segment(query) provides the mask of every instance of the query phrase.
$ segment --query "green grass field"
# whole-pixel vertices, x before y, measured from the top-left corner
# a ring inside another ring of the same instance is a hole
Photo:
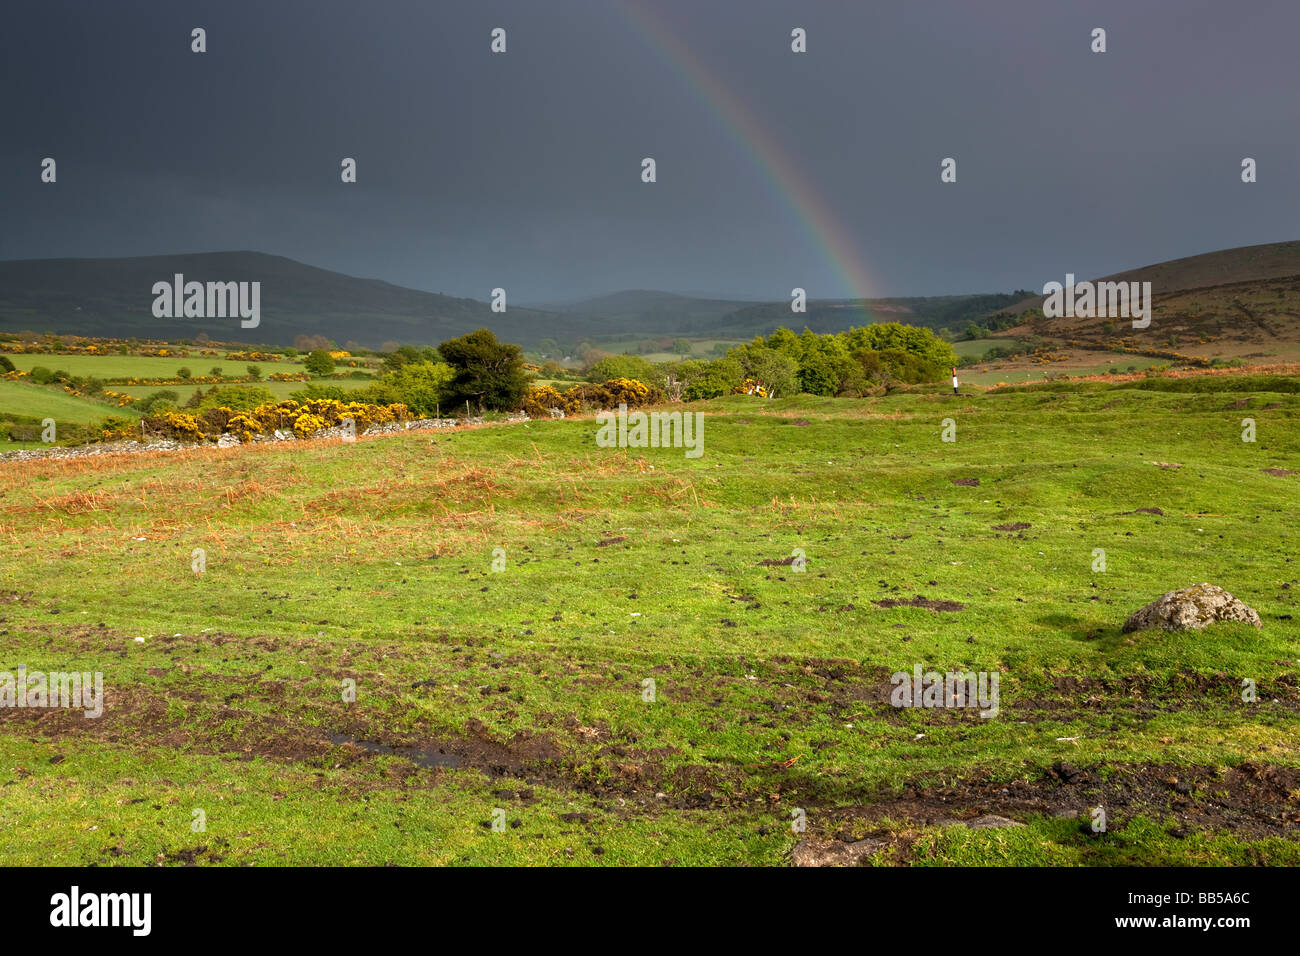
[[[108,415],[130,416],[137,414],[126,408],[120,408],[96,400],[70,394],[57,385],[37,386],[29,382],[0,379],[0,412],[23,417],[65,419],[84,422],[90,417],[98,418]]]
[[[113,391],[138,397],[147,396],[161,390],[177,392],[179,403],[183,405],[199,389],[209,391],[213,385],[148,385],[146,386],[110,386]],[[304,390],[309,383],[300,381],[286,382],[265,380],[257,383],[243,382],[231,383],[226,387],[255,386],[265,388],[279,399],[288,398],[291,393]],[[373,379],[346,379],[318,378],[313,380],[314,384],[338,386],[346,390],[364,387],[372,383]]]
[[[744,339],[724,338],[688,339],[692,348],[691,355],[685,356],[669,351],[642,353],[638,350],[647,339],[631,339],[599,343],[597,347],[612,354],[626,354],[637,355],[653,363],[680,361],[684,358],[707,360],[717,358],[716,349],[720,346],[730,348],[748,341]]]
[[[63,370],[74,376],[95,376],[103,379],[150,378],[174,378],[181,367],[188,367],[194,376],[208,376],[213,367],[220,367],[223,375],[236,378],[245,376],[248,364],[258,365],[265,375],[275,372],[297,372],[302,370],[301,362],[294,362],[283,358],[277,362],[228,361],[223,358],[193,354],[187,357],[161,357],[151,356],[24,353],[8,356],[16,368],[27,372],[38,365],[52,370]]]
[[[14,421],[38,423],[47,418],[54,418],[59,434],[68,434],[67,425],[74,425],[79,429],[108,417],[139,418],[139,413],[129,408],[121,408],[92,399],[69,394],[58,385],[38,386],[29,382],[0,379],[0,451],[36,447],[36,442],[17,442],[9,440],[10,424]]]
[[[879,839],[878,864],[1300,864],[1300,630],[1296,625],[1297,480],[1300,467],[1300,397],[1220,380],[1200,394],[1104,388],[962,396],[903,394],[868,400],[730,398],[688,407],[704,413],[704,451],[597,448],[590,418],[375,438],[0,466],[0,628],[6,644],[0,670],[102,671],[107,705],[98,720],[71,711],[0,708],[0,857],[12,864],[785,864],[800,839]],[[1222,624],[1200,633],[1120,632],[1127,615],[1166,591],[1206,580],[1223,586],[1259,611],[1264,628]],[[889,674],[922,668],[998,673],[999,713],[891,707]],[[960,822],[987,813],[1024,825],[971,830]],[[1098,805],[1107,813],[1106,833],[1081,825]],[[921,596],[947,609],[880,605]],[[1257,420],[1257,442],[1240,440],[1245,416]]]
[[[1113,374],[1129,374],[1130,367],[1139,372],[1157,365],[1169,365],[1166,360],[1134,355],[1124,355],[1109,359],[1103,359],[1091,365],[1063,368],[1054,364],[1034,364],[1022,363],[1010,368],[994,369],[972,368],[958,369],[961,383],[989,387],[1000,383],[1013,384],[1040,381],[1050,377],[1064,374],[1073,377],[1105,374],[1108,370]]]

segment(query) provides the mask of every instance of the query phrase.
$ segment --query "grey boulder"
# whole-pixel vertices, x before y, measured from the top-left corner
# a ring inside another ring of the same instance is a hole
[[[1132,614],[1123,626],[1124,633],[1158,627],[1169,630],[1202,629],[1216,622],[1235,621],[1246,622],[1258,628],[1263,626],[1258,613],[1222,588],[1208,583],[1200,584],[1169,592]]]

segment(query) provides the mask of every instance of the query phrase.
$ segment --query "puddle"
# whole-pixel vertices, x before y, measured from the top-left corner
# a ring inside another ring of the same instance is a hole
[[[436,748],[402,747],[391,747],[377,743],[358,739],[344,734],[330,734],[329,741],[336,746],[351,745],[369,752],[400,757],[427,769],[440,768],[458,768],[461,764],[460,758]]]

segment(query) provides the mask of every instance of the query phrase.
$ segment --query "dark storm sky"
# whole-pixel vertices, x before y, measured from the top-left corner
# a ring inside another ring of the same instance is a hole
[[[1300,4],[1293,0],[1124,0],[1070,4],[1028,0],[382,0],[215,0],[211,2],[6,0],[0,56],[0,258],[145,255],[248,248],[421,289],[485,299],[499,285],[519,304],[643,287],[785,299],[796,284],[818,298],[853,294],[834,255],[870,279],[870,295],[915,295],[1036,288],[1069,272],[1092,276],[1203,251],[1300,237]],[[358,159],[359,183],[339,183],[341,157]],[[1259,183],[1240,183],[1241,157],[1258,159]],[[809,53],[790,53],[790,29],[807,28]],[[939,161],[957,158],[958,183],[940,184]],[[190,29],[207,28],[208,53],[190,53]],[[641,157],[657,159],[659,182],[640,183]],[[508,30],[508,53],[489,53],[489,31]],[[58,160],[58,184],[38,181],[43,157]],[[1108,53],[1089,52],[1092,27],[1107,28]],[[812,189],[791,205],[789,170]],[[672,37],[666,43],[641,25],[653,20]],[[734,103],[750,118],[733,126]],[[829,228],[847,241],[819,242]],[[704,63],[708,79],[682,63]]]

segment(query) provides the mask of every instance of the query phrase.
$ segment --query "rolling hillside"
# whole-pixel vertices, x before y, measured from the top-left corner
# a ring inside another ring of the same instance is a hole
[[[539,307],[602,321],[613,327],[648,334],[675,334],[693,331],[710,332],[728,316],[757,303],[753,300],[719,299],[648,290],[628,290],[567,303]]]
[[[1287,360],[1300,356],[1300,242],[1286,242],[1234,248],[1160,263],[1104,277],[1094,281],[1151,282],[1154,307],[1151,327],[1135,331],[1128,322],[1099,317],[1034,318],[1003,333],[1010,338],[1031,334],[1056,343],[1080,342],[1095,347],[1127,341],[1141,346],[1168,346],[1185,355]],[[1042,296],[1021,301],[1005,311],[1011,313],[1042,307]]]
[[[1255,282],[1300,275],[1300,240],[1230,248],[1157,263],[1093,279],[1097,282],[1118,282],[1151,281],[1154,294],[1158,295],[1230,284]],[[1027,297],[1007,306],[1002,312],[1017,314],[1027,309],[1041,308],[1044,300],[1042,295]],[[1064,275],[1050,278],[1063,282]]]
[[[322,334],[341,343],[351,340],[374,347],[387,340],[430,345],[487,325],[504,337],[518,341],[547,334],[576,334],[578,322],[532,309],[511,308],[504,314],[493,313],[485,302],[424,292],[308,266],[283,257],[254,252],[223,252],[137,258],[20,260],[0,262],[0,329],[177,339],[205,332],[214,339],[289,345],[298,334]],[[235,319],[159,319],[152,316],[152,284],[169,280],[176,272],[197,281],[260,281],[262,318],[259,328],[244,330]]]
[[[17,260],[0,262],[0,331],[31,331],[165,339],[192,338],[205,331],[214,340],[288,345],[299,334],[322,334],[342,344],[351,340],[372,348],[388,341],[430,345],[484,326],[504,339],[532,346],[548,338],[565,343],[674,335],[748,338],[782,326],[826,332],[874,321],[901,321],[937,327],[979,317],[1022,296],[1001,294],[867,300],[865,310],[856,301],[828,300],[810,302],[807,314],[792,315],[788,300],[769,303],[634,290],[543,308],[510,305],[505,313],[493,313],[486,302],[425,292],[312,267],[283,257],[254,252],[223,252],[135,258]],[[262,320],[258,329],[241,329],[236,319],[160,319],[152,316],[153,285],[178,273],[197,281],[261,281]]]

